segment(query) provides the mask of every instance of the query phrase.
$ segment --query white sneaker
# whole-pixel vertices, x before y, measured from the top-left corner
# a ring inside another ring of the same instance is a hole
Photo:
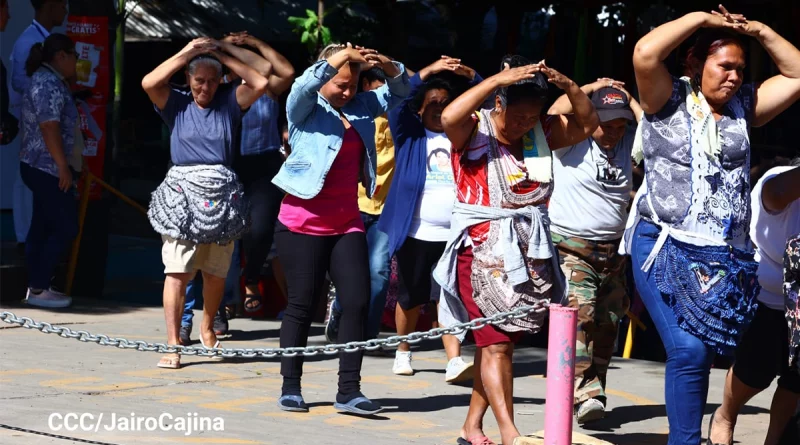
[[[592,398],[580,404],[577,409],[575,416],[578,424],[583,424],[601,419],[605,417],[605,405],[600,400]]]
[[[43,290],[40,294],[33,294],[29,288],[26,297],[26,301],[29,305],[46,308],[64,308],[70,306],[72,302],[71,297],[61,293],[47,289]]]
[[[473,362],[467,363],[460,357],[455,357],[449,361],[447,365],[445,378],[447,383],[453,383],[465,381],[473,378]]]
[[[397,375],[411,376],[415,373],[411,365],[412,356],[411,352],[396,351],[396,354],[392,370],[393,373]]]

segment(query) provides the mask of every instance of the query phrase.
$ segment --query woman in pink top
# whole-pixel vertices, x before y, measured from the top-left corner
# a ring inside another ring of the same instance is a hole
[[[279,214],[275,237],[278,254],[284,267],[288,286],[288,304],[281,326],[280,347],[306,347],[312,316],[322,295],[326,274],[330,276],[337,289],[342,310],[339,338],[342,343],[362,341],[370,291],[368,256],[365,233],[358,206],[358,183],[361,178],[370,196],[375,190],[376,153],[374,141],[374,118],[384,114],[407,95],[408,79],[403,67],[374,51],[348,45],[332,45],[323,50],[318,61],[296,79],[287,103],[287,112],[292,152],[273,182],[287,192]],[[363,351],[340,354],[339,377],[335,408],[361,415],[372,415],[382,410],[381,406],[365,397],[360,391],[360,373]],[[281,364],[283,383],[278,405],[284,411],[307,412],[308,408],[301,395],[302,356],[283,358]],[[361,66],[368,64],[381,67],[388,77],[387,84],[373,91],[355,94]]]

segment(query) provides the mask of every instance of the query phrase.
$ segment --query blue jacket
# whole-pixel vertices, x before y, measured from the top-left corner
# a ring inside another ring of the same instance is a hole
[[[320,88],[339,72],[326,61],[322,60],[309,67],[294,83],[288,98],[287,111],[289,138],[291,153],[272,182],[287,193],[303,199],[311,199],[321,191],[326,176],[342,145],[344,130],[339,113],[319,93]],[[409,80],[403,64],[395,62],[402,74],[388,80],[385,85],[373,91],[360,93],[340,110],[360,136],[366,149],[366,157],[361,174],[361,179],[370,198],[375,189],[375,180],[377,167],[374,118],[397,106],[409,94]]]
[[[417,205],[424,188],[426,177],[427,147],[427,136],[422,122],[417,112],[411,109],[409,105],[424,83],[418,73],[410,78],[411,91],[402,104],[389,112],[388,116],[390,129],[395,145],[395,170],[391,187],[378,224],[378,229],[388,235],[390,256],[394,255],[403,244],[408,234]],[[474,78],[470,83],[470,88],[484,80],[476,73]]]

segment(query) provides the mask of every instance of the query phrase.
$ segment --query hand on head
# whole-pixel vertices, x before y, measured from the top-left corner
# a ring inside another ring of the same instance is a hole
[[[711,26],[731,29],[741,34],[752,36],[757,36],[764,26],[760,22],[754,21],[748,21],[744,15],[730,13],[722,4],[718,5],[720,11],[712,10],[710,13],[712,17]]]

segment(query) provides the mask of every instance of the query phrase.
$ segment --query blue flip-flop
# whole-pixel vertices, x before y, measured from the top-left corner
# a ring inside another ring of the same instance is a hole
[[[338,410],[360,415],[373,415],[383,411],[384,407],[380,407],[375,410],[366,410],[358,408],[357,405],[365,402],[370,403],[374,403],[366,397],[357,397],[344,404],[336,402],[333,407]]]
[[[309,410],[308,405],[304,401],[303,397],[299,395],[284,395],[279,398],[277,404],[279,408],[283,411],[292,412],[308,412]],[[294,404],[285,404],[285,402],[289,402]]]

